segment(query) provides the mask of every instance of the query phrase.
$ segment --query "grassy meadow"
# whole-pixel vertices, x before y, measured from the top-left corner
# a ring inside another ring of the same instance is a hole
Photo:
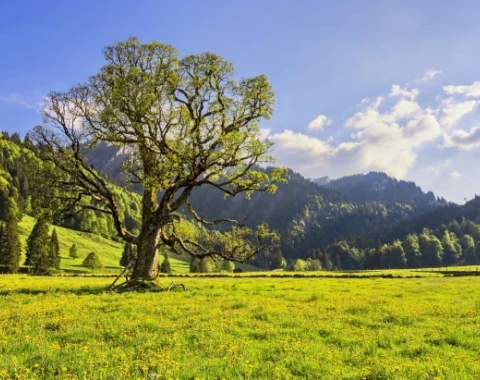
[[[0,379],[284,379],[291,378],[330,379],[471,379],[480,377],[480,277],[367,278],[351,279],[327,278],[176,278],[187,286],[187,291],[112,294],[105,291],[105,287],[112,279],[85,277],[31,277],[24,275],[2,275],[0,279]],[[173,279],[161,278],[160,283],[166,287]]]

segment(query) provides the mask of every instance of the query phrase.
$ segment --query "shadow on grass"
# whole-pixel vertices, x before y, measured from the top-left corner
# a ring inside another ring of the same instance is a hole
[[[26,288],[22,288],[6,290],[0,290],[0,296],[20,295],[31,295],[54,294],[66,294],[87,295],[91,295],[109,293],[108,287],[104,286],[100,286],[96,287],[84,287],[68,289],[57,287],[46,288],[38,289]]]
[[[80,296],[83,295],[96,295],[115,294],[119,294],[118,292],[110,290],[110,283],[109,285],[95,286],[84,286],[76,288],[62,288],[58,286],[54,286],[42,288],[21,288],[5,290],[0,290],[0,296],[23,295],[35,295],[58,294],[72,294]],[[153,293],[166,292],[168,287],[157,284],[157,286],[148,289],[146,288],[138,289],[127,292],[128,293]]]

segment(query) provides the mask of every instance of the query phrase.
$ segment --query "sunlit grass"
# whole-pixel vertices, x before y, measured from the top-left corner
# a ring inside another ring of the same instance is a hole
[[[480,374],[478,327],[480,323],[480,277],[442,278],[436,277],[399,279],[393,278],[344,279],[330,278],[186,278],[176,280],[186,284],[188,291],[112,294],[103,291],[111,278],[72,278],[13,276],[0,276],[0,378],[159,379],[215,379],[219,378],[276,379],[292,378],[397,379],[474,379]],[[159,282],[165,287],[173,280],[163,277]]]

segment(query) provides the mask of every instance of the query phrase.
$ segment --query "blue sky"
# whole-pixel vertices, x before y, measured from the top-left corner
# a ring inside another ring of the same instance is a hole
[[[399,178],[414,180],[423,187],[458,203],[480,192],[478,165],[480,154],[480,127],[477,104],[480,100],[480,71],[479,26],[480,6],[476,1],[309,1],[168,1],[12,1],[0,1],[0,36],[3,54],[0,63],[0,129],[24,133],[41,121],[37,106],[50,90],[65,90],[95,73],[102,64],[102,47],[134,35],[145,41],[157,40],[176,46],[182,55],[208,50],[221,55],[234,63],[239,77],[266,73],[276,93],[275,117],[261,125],[276,144],[275,153],[279,164],[290,166],[308,177],[328,176],[333,177],[379,169]]]

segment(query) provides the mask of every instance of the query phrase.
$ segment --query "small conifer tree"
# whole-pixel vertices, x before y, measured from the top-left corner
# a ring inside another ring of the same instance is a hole
[[[54,229],[51,236],[50,243],[50,265],[51,267],[56,269],[60,269],[60,247],[58,237],[56,230],[57,229]]]
[[[124,247],[120,261],[120,265],[124,267],[130,264],[132,260],[136,257],[136,254],[135,249],[133,245],[129,243],[125,243]]]
[[[168,254],[166,252],[164,255],[164,259],[161,265],[160,266],[160,272],[163,273],[171,273],[172,271],[171,266],[169,260]]]
[[[78,250],[76,244],[73,244],[70,249],[69,252],[69,257],[72,257],[70,258],[75,259],[79,257],[78,254]]]

